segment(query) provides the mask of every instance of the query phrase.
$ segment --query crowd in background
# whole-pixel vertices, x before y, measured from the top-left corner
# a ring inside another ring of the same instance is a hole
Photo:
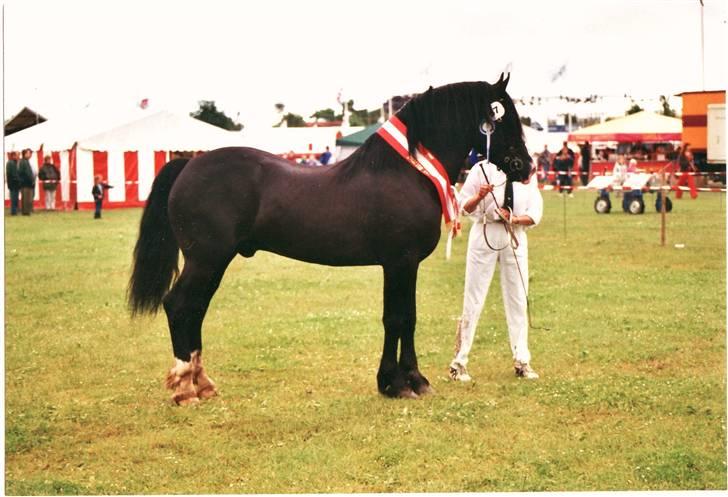
[[[16,216],[19,210],[23,216],[30,216],[33,211],[33,203],[37,179],[43,184],[45,210],[56,210],[56,192],[60,179],[60,170],[53,164],[51,156],[45,156],[43,164],[36,174],[30,163],[31,149],[24,149],[19,156],[15,151],[9,153],[9,159],[6,165],[6,182],[10,195],[10,216]]]
[[[42,186],[42,200],[45,211],[56,211],[56,203],[57,192],[61,179],[60,169],[54,164],[51,156],[45,156],[43,164],[36,172],[31,165],[30,159],[32,155],[32,149],[24,149],[19,155],[16,151],[9,152],[6,167],[6,184],[9,191],[10,201],[10,216],[17,216],[19,210],[22,216],[30,216],[34,211],[34,200],[36,188]],[[92,190],[95,203],[95,213],[94,218],[100,218],[104,192],[112,186],[102,181],[100,176],[96,176]]]
[[[683,194],[679,187],[688,184],[693,199],[697,196],[696,183],[693,174],[698,171],[689,143],[682,144],[675,149],[670,145],[658,145],[651,151],[642,144],[631,144],[629,148],[616,150],[607,148],[601,149],[595,153],[588,141],[581,144],[576,152],[569,147],[567,142],[563,142],[562,148],[557,153],[552,153],[545,144],[543,151],[535,154],[534,160],[537,165],[539,183],[553,185],[562,194],[573,196],[574,182],[576,178],[582,186],[587,186],[593,174],[591,167],[592,160],[614,163],[611,174],[614,178],[615,185],[621,185],[629,174],[640,172],[639,167],[639,160],[670,160],[665,166],[678,199]]]

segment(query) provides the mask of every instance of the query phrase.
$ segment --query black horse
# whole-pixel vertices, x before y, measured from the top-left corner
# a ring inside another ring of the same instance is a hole
[[[250,258],[260,249],[303,261],[333,266],[382,265],[384,274],[384,348],[377,376],[378,391],[389,397],[416,397],[431,390],[427,379],[419,372],[414,341],[416,314],[416,282],[419,263],[435,249],[441,234],[441,204],[434,185],[376,133],[347,159],[328,167],[297,166],[272,154],[252,148],[234,147],[214,150],[190,160],[176,159],[165,165],[155,180],[141,220],[128,296],[132,314],[157,311],[162,304],[167,314],[176,364],[168,375],[167,386],[174,390],[173,401],[184,405],[216,394],[215,385],[204,372],[201,362],[201,327],[207,308],[229,263],[238,254]],[[421,142],[444,166],[453,185],[471,148],[486,153],[485,127],[490,131],[490,157],[514,182],[527,179],[531,165],[517,111],[506,90],[508,79],[501,76],[497,83],[467,82],[432,88],[412,99],[396,116],[406,125],[410,153]],[[178,250],[184,255],[184,269],[178,273]]]

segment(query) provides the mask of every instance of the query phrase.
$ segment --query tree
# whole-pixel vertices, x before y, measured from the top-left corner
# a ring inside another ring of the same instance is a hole
[[[381,109],[377,109],[373,111],[369,111],[365,109],[357,110],[354,107],[354,100],[349,100],[346,104],[350,113],[349,124],[352,126],[367,126],[377,123],[381,115]]]
[[[286,127],[304,127],[306,123],[305,122],[302,116],[288,112],[289,113],[283,114],[285,108],[285,104],[280,102],[275,104],[276,111],[281,117],[280,121],[272,127],[281,127],[285,121]]]
[[[343,116],[341,115],[336,115],[334,110],[330,108],[325,108],[327,109],[322,109],[317,111],[313,113],[310,117],[318,120],[323,120],[329,122],[341,120]]]
[[[676,112],[672,109],[666,96],[662,95],[660,95],[659,99],[662,106],[662,110],[661,114],[670,117],[676,117]]]
[[[296,114],[290,113],[283,115],[281,121],[273,127],[281,127],[285,121],[287,127],[304,127],[306,124],[302,116]]]
[[[238,131],[242,129],[243,125],[239,123],[236,123],[222,112],[217,109],[214,101],[208,101],[204,100],[198,102],[199,108],[197,111],[190,113],[190,116],[202,121],[227,130]]]
[[[643,110],[638,104],[634,103],[633,104],[628,110],[627,110],[625,115],[629,115],[637,113],[643,111]]]

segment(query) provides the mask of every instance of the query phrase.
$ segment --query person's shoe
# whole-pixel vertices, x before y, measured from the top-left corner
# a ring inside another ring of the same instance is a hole
[[[532,369],[528,363],[524,363],[520,361],[515,361],[514,363],[515,375],[518,377],[533,380],[538,379],[539,375]]]
[[[457,365],[456,367],[451,366],[449,371],[450,377],[453,381],[468,382],[472,380],[471,376],[468,373],[466,367],[461,365]]]
[[[574,197],[573,193],[569,193],[568,196],[570,198],[574,198]]]

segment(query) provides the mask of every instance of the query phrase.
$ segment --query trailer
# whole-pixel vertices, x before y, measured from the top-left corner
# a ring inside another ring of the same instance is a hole
[[[660,183],[656,173],[629,173],[623,181],[616,177],[608,175],[596,176],[589,183],[586,188],[598,190],[598,196],[594,203],[594,210],[599,214],[606,214],[610,212],[612,205],[610,195],[610,191],[619,191],[623,192],[622,201],[622,208],[624,212],[635,215],[645,213],[645,192],[652,192],[652,187]],[[656,196],[655,207],[657,212],[661,212],[663,192],[659,191]],[[666,201],[665,209],[669,213],[672,209],[672,203],[669,197],[665,196]]]

